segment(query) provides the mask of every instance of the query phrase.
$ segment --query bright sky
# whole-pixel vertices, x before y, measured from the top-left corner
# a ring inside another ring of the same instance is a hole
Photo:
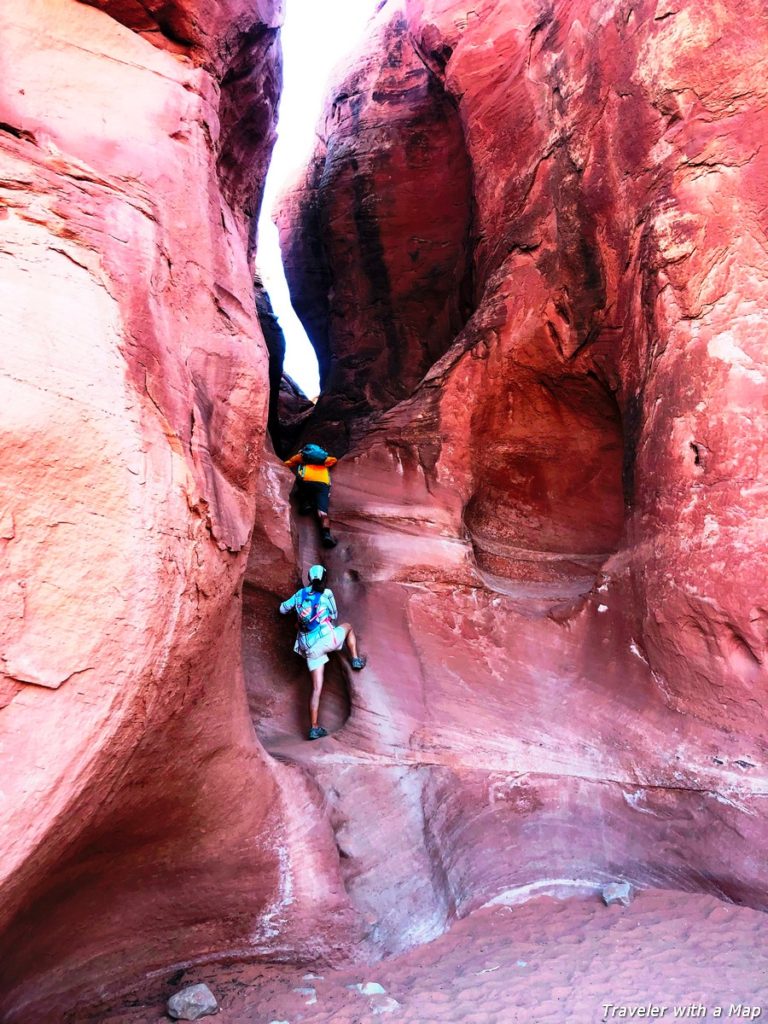
[[[277,229],[271,218],[272,207],[284,184],[293,179],[298,169],[305,166],[314,146],[315,134],[332,69],[360,42],[365,25],[380,0],[286,0],[286,13],[282,36],[284,60],[284,83],[278,122],[278,137],[266,185],[265,199],[259,224],[258,266],[286,338],[285,371],[300,385],[307,395],[314,398],[319,390],[317,363],[312,347],[291,306],[280,255]]]

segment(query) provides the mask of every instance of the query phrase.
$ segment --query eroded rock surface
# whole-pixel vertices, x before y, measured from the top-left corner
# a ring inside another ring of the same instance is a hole
[[[696,892],[765,907],[766,683],[765,354],[762,342],[768,257],[764,245],[767,32],[762,7],[637,0],[567,2],[391,0],[381,5],[369,44],[330,98],[320,151],[282,215],[291,279],[323,364],[324,391],[311,428],[331,447],[350,450],[334,473],[333,519],[340,546],[322,553],[312,523],[290,517],[290,477],[264,445],[267,363],[256,321],[247,255],[271,123],[277,6],[54,2],[3,8],[2,191],[3,330],[25,342],[4,349],[3,547],[3,758],[2,958],[5,1020],[84,1019],[110,985],[202,960],[228,957],[277,956],[291,961],[398,953],[441,935],[456,917],[488,921],[536,895],[597,894],[610,881]],[[306,744],[307,673],[275,608],[319,559],[370,660],[362,674],[335,660],[320,716],[332,736]],[[358,1013],[360,994],[345,989],[343,1012]]]
[[[247,245],[271,145],[279,78],[279,3],[151,4],[11,1],[0,12],[2,87],[0,91],[0,320],[2,324],[0,522],[2,633],[0,736],[0,1016],[3,1021],[54,1021],[137,974],[202,958],[264,951],[276,945],[334,948],[334,914],[346,906],[331,836],[300,810],[313,797],[296,771],[275,765],[256,742],[247,711],[240,658],[241,590],[257,498],[269,492],[269,462],[263,452],[267,396],[266,354],[255,314]],[[304,899],[295,857],[314,863],[312,898]],[[256,543],[273,552],[268,529],[277,511],[271,505]]]
[[[631,907],[604,907],[598,899],[558,901],[543,897],[514,908],[491,906],[475,911],[434,942],[362,970],[359,966],[315,973],[306,981],[304,968],[290,965],[237,965],[222,971],[218,980],[226,1019],[236,1024],[301,1020],[310,1024],[374,1024],[378,1022],[487,1024],[491,1021],[534,1020],[543,1024],[582,1024],[596,1020],[648,1019],[673,1020],[676,1008],[684,1018],[719,1019],[762,1019],[768,996],[766,984],[768,917],[744,907],[728,906],[708,895],[653,891],[641,893]],[[163,1004],[156,999],[104,1016],[98,1024],[144,1024],[155,1019]],[[301,992],[309,983],[316,994],[311,1006]]]
[[[403,12],[377,21],[366,54],[342,77],[330,100],[324,119],[325,142],[319,146],[304,183],[279,213],[284,260],[294,303],[312,338],[320,364],[322,391],[318,412],[334,441],[344,442],[349,420],[373,409],[386,408],[408,395],[437,357],[449,346],[467,316],[471,267],[468,254],[471,213],[470,169],[454,100],[414,49]]]
[[[335,441],[341,415],[351,452],[335,472],[335,516],[340,545],[327,559],[343,614],[352,615],[371,660],[364,674],[349,677],[352,715],[341,730],[309,753],[273,737],[267,745],[303,762],[322,784],[331,807],[348,887],[384,948],[397,951],[490,899],[514,902],[537,891],[597,890],[612,879],[709,892],[766,907],[766,874],[754,855],[766,826],[766,653],[765,514],[766,286],[764,137],[768,33],[760,3],[705,8],[695,2],[478,3],[469,10],[451,0],[392,0],[381,7],[369,41],[329,97],[319,146],[306,183],[288,195],[281,223],[296,304],[326,366],[316,425]],[[392,216],[386,197],[397,193],[391,133],[404,153],[424,132],[410,92],[375,94],[371,68],[404,75],[415,57],[431,93],[456,112],[449,124],[431,120],[430,147],[464,156],[430,162],[418,184],[435,224],[472,224],[468,273],[473,283],[472,315],[447,348],[442,298],[420,289],[420,353],[445,354],[401,380],[400,402],[381,373],[381,353],[404,367],[415,351],[407,336],[413,312],[394,285],[388,309],[368,300],[372,260],[396,262],[419,244],[416,225]],[[347,220],[357,190],[377,228],[355,233]],[[447,191],[445,169],[468,165],[471,194]],[[352,137],[347,107],[355,101],[369,129]],[[380,839],[370,836],[370,806],[379,808]],[[300,562],[317,557],[308,537]]]

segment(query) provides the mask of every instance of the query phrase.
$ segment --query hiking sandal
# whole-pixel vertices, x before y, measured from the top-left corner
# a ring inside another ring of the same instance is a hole
[[[367,663],[367,657],[357,657],[351,659],[351,666],[354,670],[359,671],[363,669]]]

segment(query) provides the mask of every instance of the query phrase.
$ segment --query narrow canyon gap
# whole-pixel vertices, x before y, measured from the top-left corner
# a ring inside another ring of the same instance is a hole
[[[3,221],[3,358],[2,583],[5,608],[0,724],[3,763],[0,1018],[5,1023],[73,1019],[145,976],[194,962],[257,957],[321,963],[394,954],[437,936],[490,901],[514,903],[532,892],[590,891],[616,878],[766,907],[765,512],[766,115],[768,28],[758,0],[728,9],[666,0],[479,1],[470,12],[453,0],[387,0],[328,98],[317,148],[303,180],[284,197],[279,221],[294,302],[319,355],[324,389],[309,428],[346,456],[334,474],[334,522],[341,544],[326,557],[338,603],[359,630],[370,667],[354,676],[338,665],[322,713],[332,736],[304,743],[306,673],[274,608],[319,553],[313,531],[290,513],[289,479],[265,444],[268,363],[255,312],[247,243],[269,155],[279,83],[279,3],[155,4],[10,1],[0,14],[4,76],[0,102]]]

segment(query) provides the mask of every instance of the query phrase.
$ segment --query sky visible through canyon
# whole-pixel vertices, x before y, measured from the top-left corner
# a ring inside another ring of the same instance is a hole
[[[321,4],[314,0],[288,0],[282,38],[284,61],[284,85],[279,114],[278,136],[266,185],[265,197],[259,224],[258,266],[286,338],[285,372],[295,380],[308,396],[315,398],[319,390],[317,363],[312,347],[291,305],[280,254],[278,232],[271,216],[282,191],[304,167],[313,149],[317,127],[329,81],[335,68],[361,40],[365,25],[375,9],[377,0],[328,0]]]

